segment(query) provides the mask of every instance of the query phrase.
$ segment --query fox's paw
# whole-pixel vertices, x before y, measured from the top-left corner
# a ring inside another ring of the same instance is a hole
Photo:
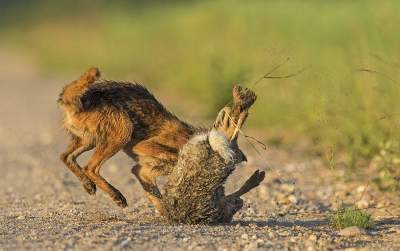
[[[116,192],[115,197],[113,197],[114,202],[120,207],[124,208],[127,207],[127,202],[125,198],[120,192]]]
[[[91,195],[94,195],[96,192],[96,186],[93,182],[88,180],[88,181],[83,182],[83,186],[87,193]]]

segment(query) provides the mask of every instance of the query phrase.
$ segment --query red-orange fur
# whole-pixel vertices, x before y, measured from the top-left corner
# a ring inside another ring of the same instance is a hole
[[[64,126],[71,136],[71,141],[66,151],[61,155],[61,159],[72,172],[78,177],[89,194],[95,194],[97,186],[108,194],[121,207],[127,207],[126,198],[100,175],[100,168],[105,161],[122,149],[138,163],[131,170],[140,181],[149,198],[161,212],[160,201],[161,195],[156,184],[156,177],[170,173],[172,166],[176,164],[178,151],[198,129],[195,128],[180,120],[164,108],[147,89],[139,84],[100,80],[100,71],[96,68],[91,68],[78,79],[64,87],[58,102],[64,113]],[[95,148],[94,153],[87,164],[81,168],[75,159],[82,153]]]

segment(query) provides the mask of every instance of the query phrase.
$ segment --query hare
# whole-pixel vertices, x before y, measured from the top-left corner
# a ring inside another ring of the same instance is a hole
[[[238,191],[226,196],[224,186],[225,182],[230,174],[234,171],[236,165],[246,159],[237,144],[237,133],[247,117],[248,110],[256,98],[255,94],[247,88],[243,90],[239,87],[235,87],[233,105],[222,109],[215,123],[215,127],[208,131],[194,135],[182,148],[179,154],[177,163],[168,177],[168,182],[164,188],[163,199],[163,210],[165,218],[171,223],[208,224],[227,223],[231,221],[235,213],[243,207],[243,200],[239,197],[258,186],[265,176],[265,172],[257,170],[242,186]],[[231,117],[240,118],[236,121],[228,122]]]

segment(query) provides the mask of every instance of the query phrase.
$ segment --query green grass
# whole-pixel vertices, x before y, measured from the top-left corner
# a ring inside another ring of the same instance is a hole
[[[60,10],[59,1],[46,1],[42,4],[33,5],[23,14],[11,9],[0,27],[1,45],[13,50],[34,56],[43,72],[50,74],[63,74],[72,78],[88,67],[94,65],[99,66],[107,78],[140,80],[156,92],[171,98],[167,104],[179,113],[189,113],[196,109],[198,117],[214,117],[216,112],[230,97],[230,89],[234,83],[248,85],[290,56],[291,60],[277,71],[275,75],[287,75],[307,66],[306,72],[294,78],[261,81],[255,88],[259,98],[249,118],[249,127],[288,130],[307,135],[317,145],[335,152],[339,151],[348,153],[349,163],[360,157],[371,158],[380,152],[380,145],[394,138],[399,138],[400,90],[400,34],[398,30],[400,2],[395,0],[379,1],[369,0],[345,1],[177,1],[172,4],[127,4],[124,0],[109,4],[104,1],[94,5],[85,0],[78,5],[64,3]],[[356,71],[361,67],[375,70],[383,74]]]
[[[356,226],[366,229],[370,228],[374,226],[374,221],[371,215],[364,210],[352,207],[344,208],[344,207],[336,211],[331,214],[329,219],[332,226],[338,229],[342,229],[347,227]]]

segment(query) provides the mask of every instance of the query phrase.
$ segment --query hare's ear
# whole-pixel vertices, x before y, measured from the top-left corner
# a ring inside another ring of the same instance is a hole
[[[80,80],[82,80],[88,83],[91,83],[99,79],[101,75],[101,73],[99,69],[95,67],[93,67],[89,69],[81,76]]]

